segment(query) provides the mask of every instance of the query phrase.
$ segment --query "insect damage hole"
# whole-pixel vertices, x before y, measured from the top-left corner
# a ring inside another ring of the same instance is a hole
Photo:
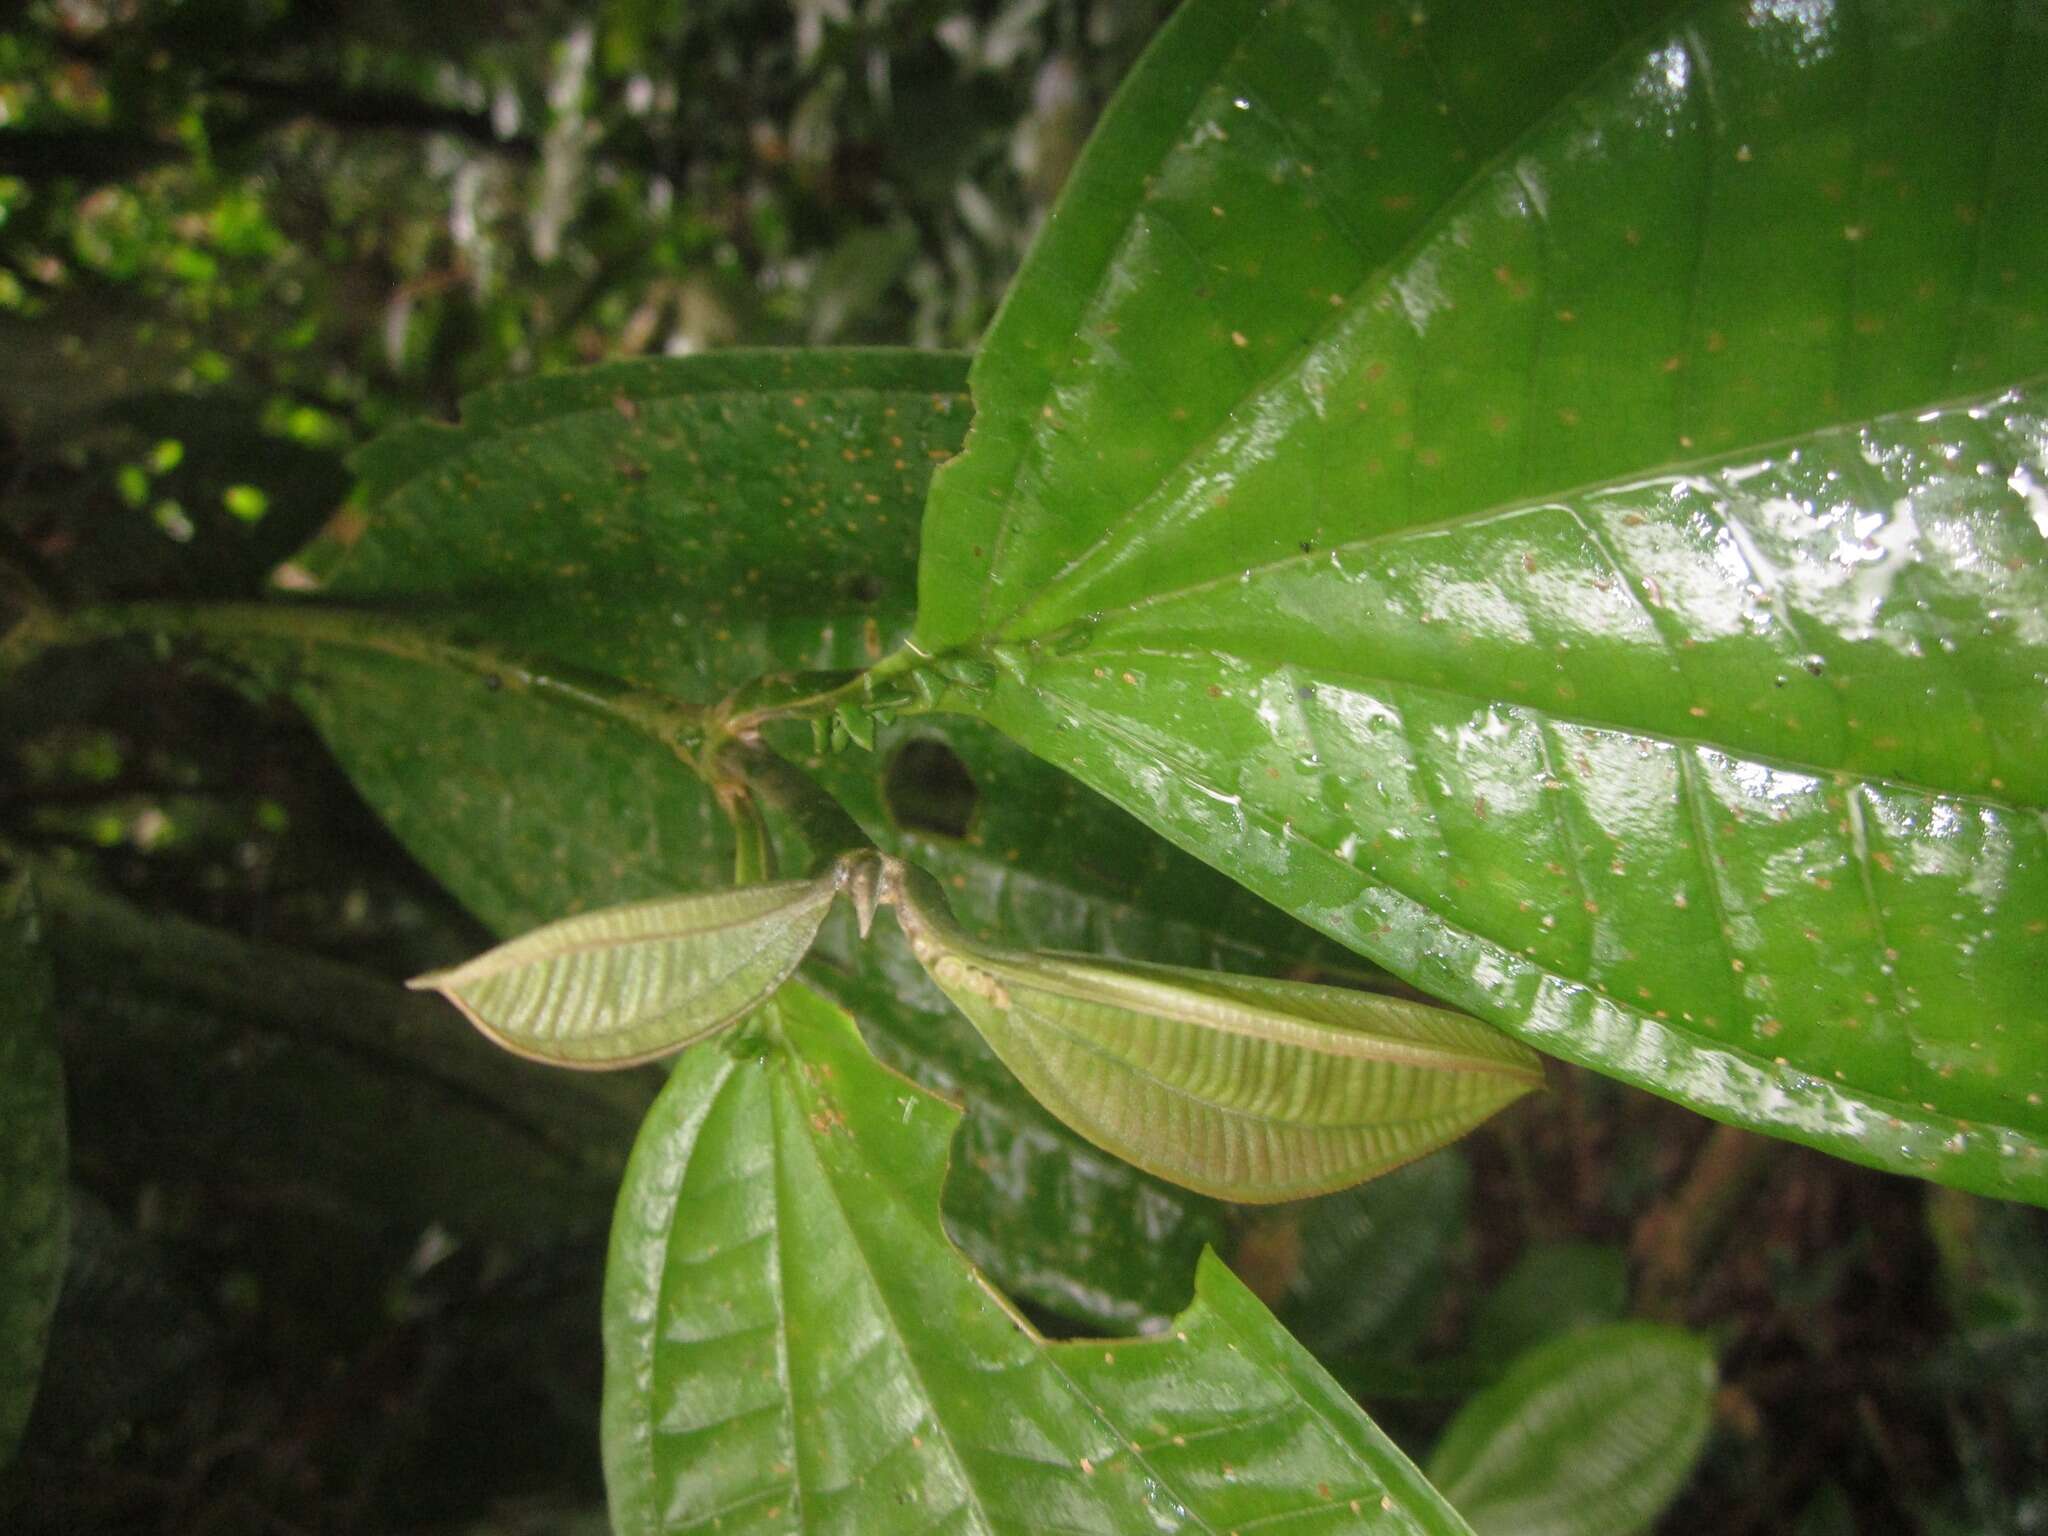
[[[980,791],[965,763],[947,743],[933,738],[917,738],[904,743],[887,762],[882,783],[884,803],[892,823],[900,830],[956,839],[967,836],[979,807]]]

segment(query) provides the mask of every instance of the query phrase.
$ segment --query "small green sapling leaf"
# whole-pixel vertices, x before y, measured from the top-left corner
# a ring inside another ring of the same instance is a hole
[[[517,1053],[564,1067],[607,1068],[635,1065],[675,1051],[735,1021],[775,991],[806,955],[833,901],[860,861],[842,860],[814,879],[775,882],[616,907],[547,925],[451,969],[415,978],[412,987],[440,991],[491,1040]]]
[[[886,892],[920,962],[1034,1096],[1074,1131],[1149,1172],[1199,1191],[1243,1203],[1296,1199],[1354,1185],[1444,1146],[1543,1082],[1538,1057],[1510,1037],[1442,1009],[1340,988],[1174,967],[1012,951],[979,942],[955,925],[936,883],[922,871],[891,861],[884,867]]]

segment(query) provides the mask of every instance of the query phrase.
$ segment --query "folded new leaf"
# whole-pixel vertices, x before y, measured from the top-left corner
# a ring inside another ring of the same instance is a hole
[[[611,908],[544,926],[457,967],[416,978],[410,986],[442,992],[489,1038],[515,1053],[569,1068],[611,1068],[633,1065],[673,1052],[738,1019],[781,986],[808,950],[846,874],[842,864],[813,880],[784,881]]]
[[[885,882],[903,928],[928,972],[1038,1100],[1078,1133],[1129,1162],[1189,1188],[1233,1201],[1270,1202],[1316,1195],[1356,1184],[1443,1146],[1543,1082],[1538,1057],[1508,1035],[1444,1010],[1346,989],[1161,966],[1009,951],[976,942],[956,926],[934,881],[914,868],[891,865]]]

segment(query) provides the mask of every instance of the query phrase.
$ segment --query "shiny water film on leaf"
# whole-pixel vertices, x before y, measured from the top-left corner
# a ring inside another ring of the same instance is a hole
[[[1623,1536],[1648,1529],[1685,1485],[1707,1437],[1716,1375],[1712,1353],[1703,1339],[1679,1329],[1647,1323],[1616,1323],[1551,1340],[1519,1357],[1501,1381],[1470,1400],[1448,1426],[1428,1462],[1429,1474],[1481,1536]]]
[[[612,1517],[620,1536],[747,1530],[801,1533],[941,1529],[981,1533],[1251,1530],[1282,1536],[1459,1536],[1468,1529],[1393,1446],[1217,1260],[1199,1266],[1194,1304],[1152,1338],[1049,1342],[1032,1331],[946,1241],[937,1217],[946,1156],[959,1113],[876,1064],[844,1014],[797,984],[771,1004],[771,1043],[739,1053],[707,1048],[684,1057],[644,1129],[620,1197],[607,1270],[604,1450]]]
[[[933,482],[916,638],[949,696],[1275,902],[1442,999],[1541,1046],[1730,1121],[1978,1191],[2048,1202],[2048,630],[2048,195],[2032,151],[2048,131],[2048,30],[2027,4],[1743,6],[1718,0],[1575,11],[1195,0],[1170,23],[1107,115],[973,367],[974,439]]]
[[[927,971],[1041,1103],[1086,1138],[1162,1178],[1240,1203],[1290,1200],[1343,1188],[1408,1162],[1458,1137],[1543,1082],[1536,1055],[1498,1031],[1439,1009],[1341,988],[1164,966],[1012,951],[974,941],[955,924],[935,883],[915,867],[892,864],[885,878],[900,923]]]
[[[547,925],[457,967],[416,978],[410,986],[443,993],[491,1040],[519,1054],[559,1065],[603,1068],[633,1065],[673,1052],[737,1020],[773,993],[801,963],[842,884],[843,865],[813,880],[773,882],[611,908]]]
[[[0,889],[0,1469],[12,1459],[36,1396],[52,1317],[65,1269],[70,1216],[65,1095],[48,962],[41,948],[33,893],[25,880]]]

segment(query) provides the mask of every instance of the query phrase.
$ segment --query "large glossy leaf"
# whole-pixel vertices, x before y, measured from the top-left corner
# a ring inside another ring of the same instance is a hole
[[[901,926],[926,970],[1038,1100],[1086,1138],[1163,1178],[1222,1198],[1261,1203],[1303,1198],[1356,1184],[1437,1149],[1543,1082],[1538,1057],[1496,1031],[1444,1010],[1343,988],[1190,969],[1013,950],[976,941],[958,927],[931,877],[913,867],[891,864],[883,876]]]
[[[50,1323],[64,1272],[69,1216],[64,1085],[57,1046],[48,962],[41,950],[34,901],[25,880],[0,891],[0,1467],[12,1458],[36,1395]]]
[[[693,1531],[1079,1531],[1461,1532],[1464,1524],[1219,1262],[1202,1265],[1196,1300],[1171,1331],[1149,1339],[1050,1343],[1031,1332],[945,1241],[937,1217],[946,1150],[958,1113],[875,1064],[844,1014],[795,985],[780,994],[770,1035],[745,1054],[712,1045],[685,1055],[644,1131],[620,1199],[607,1277],[605,1451],[613,1521],[622,1536]]]
[[[971,709],[1304,919],[1464,1010],[1720,1118],[1977,1190],[2048,1200],[2048,1058],[2037,978],[2048,969],[2048,430],[2034,377],[2048,371],[2048,206],[2028,148],[2048,129],[2048,30],[2024,4],[1681,6],[1663,14],[1196,0],[1170,25],[1114,106],[976,362],[974,439],[932,487],[916,640]]]
[[[1430,1474],[1481,1536],[1627,1536],[1646,1529],[1687,1481],[1708,1429],[1716,1369],[1706,1342],[1681,1330],[1652,1324],[1621,1323],[1559,1338],[1520,1357],[1502,1380],[1469,1402],[1446,1430],[1428,1464]]]

